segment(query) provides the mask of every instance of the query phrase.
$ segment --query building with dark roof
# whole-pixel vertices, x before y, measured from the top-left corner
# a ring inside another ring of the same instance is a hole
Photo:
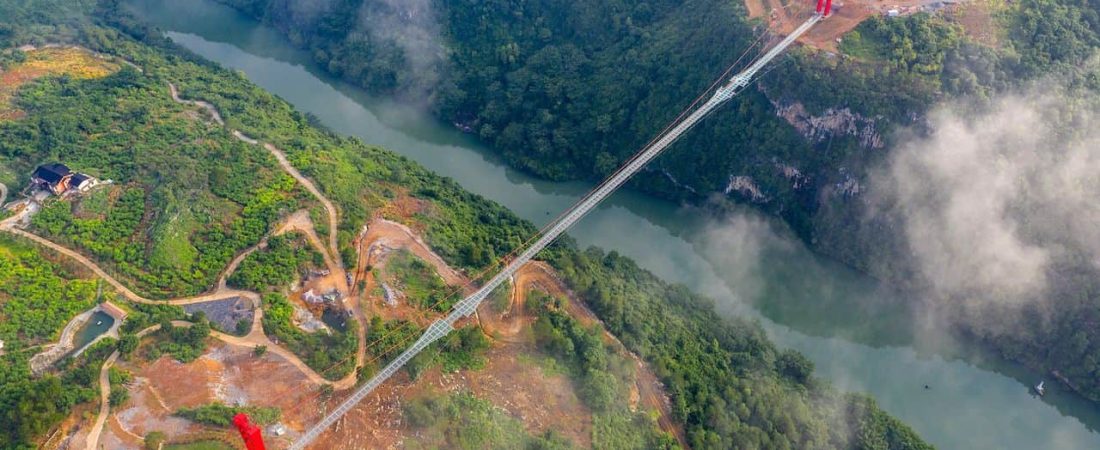
[[[73,174],[68,167],[60,163],[50,163],[38,167],[32,174],[32,181],[35,185],[47,188],[56,195],[65,192],[69,187],[71,178]]]
[[[96,185],[96,180],[92,177],[86,174],[73,172],[65,165],[60,163],[51,163],[39,166],[32,174],[32,186],[45,189],[56,195],[60,195],[69,190],[85,191]]]
[[[88,175],[81,173],[75,173],[71,178],[69,185],[73,189],[81,191],[85,191],[92,186],[94,182],[94,178]]]

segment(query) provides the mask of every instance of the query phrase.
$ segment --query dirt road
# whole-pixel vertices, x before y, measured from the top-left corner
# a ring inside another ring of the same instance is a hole
[[[338,260],[339,254],[337,239],[338,219],[337,209],[334,204],[326,197],[319,190],[310,179],[302,175],[288,160],[283,152],[270,143],[264,143],[263,147],[269,151],[276,159],[285,171],[298,181],[301,184],[315,197],[322,203],[328,217],[329,227],[329,249],[330,255],[342,269],[342,261]]]
[[[405,248],[421,259],[429,263],[448,285],[468,285],[468,280],[461,274],[452,268],[437,254],[415,233],[405,225],[385,219],[378,218],[370,222],[365,234],[360,237],[359,248],[368,248],[376,242],[380,242],[391,248]],[[370,262],[364,259],[357,270],[363,271]]]
[[[86,438],[86,444],[85,446],[87,450],[96,450],[98,445],[99,439],[109,414],[110,405],[109,398],[111,391],[109,377],[109,368],[118,360],[119,352],[115,350],[108,358],[102,366],[99,377],[100,399],[101,402],[97,418],[91,430]]]
[[[224,121],[218,110],[211,104],[207,102],[199,100],[185,100],[180,98],[176,87],[173,83],[168,83],[172,99],[177,103],[198,106],[206,110],[217,124],[221,125],[225,125]]]

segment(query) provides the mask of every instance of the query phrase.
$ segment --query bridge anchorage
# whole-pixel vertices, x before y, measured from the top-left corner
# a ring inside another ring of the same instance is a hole
[[[615,172],[544,229],[538,239],[511,261],[498,273],[472,294],[457,303],[446,317],[431,324],[422,336],[412,345],[360,387],[340,405],[303,434],[289,449],[296,450],[303,449],[381,384],[393,375],[411,359],[433,343],[453,331],[456,322],[472,315],[483,300],[496,288],[505,282],[525,264],[621,186],[632,176],[671,145],[675,141],[718,107],[739,93],[751,83],[759,72],[817,23],[830,15],[832,0],[818,0],[815,12],[811,17],[743,70],[730,78],[724,84],[717,88],[708,100],[673,123],[666,131],[636,154]]]

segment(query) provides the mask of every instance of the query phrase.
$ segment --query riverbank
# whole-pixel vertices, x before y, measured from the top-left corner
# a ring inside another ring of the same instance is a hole
[[[715,299],[721,311],[759,317],[773,340],[807,354],[818,368],[818,374],[844,389],[871,392],[882,407],[915,427],[927,440],[944,448],[1048,448],[1057,440],[1068,440],[1086,448],[1100,441],[1087,423],[1097,423],[1086,410],[1077,410],[1067,417],[1052,404],[1057,398],[1032,399],[1026,392],[1033,383],[1016,382],[1007,369],[987,368],[956,358],[947,359],[913,348],[911,343],[878,330],[867,334],[867,323],[857,301],[843,299],[865,294],[860,277],[821,263],[794,243],[765,237],[751,226],[739,226],[736,222],[753,222],[751,216],[738,215],[733,222],[709,222],[676,205],[623,191],[570,232],[582,246],[593,244],[620,252],[665,279],[689,285],[693,290]],[[498,158],[446,124],[439,124],[410,109],[385,100],[372,99],[361,92],[328,77],[311,65],[308,57],[288,47],[282,37],[227,11],[203,10],[203,23],[186,22],[199,4],[190,11],[156,10],[158,24],[177,42],[203,56],[244,73],[250,79],[316,117],[330,129],[396,150],[438,173],[454,178],[465,188],[504,204],[525,219],[541,225],[587,190],[586,183],[554,183],[535,179],[501,165]],[[778,305],[763,316],[749,304]],[[778,253],[780,260],[761,258],[767,252]],[[875,316],[876,321],[887,323],[897,319]],[[931,392],[922,388],[927,383],[936,387]]]

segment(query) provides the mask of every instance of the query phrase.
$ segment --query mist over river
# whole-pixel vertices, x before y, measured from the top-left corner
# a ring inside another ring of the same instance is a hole
[[[817,365],[816,374],[841,389],[871,393],[882,408],[915,428],[924,439],[942,449],[1100,449],[1100,409],[1049,381],[1047,396],[1039,398],[1029,391],[1043,376],[945,340],[940,333],[921,329],[903,306],[909,302],[864,276],[811,254],[803,245],[758,213],[746,210],[718,222],[697,210],[627,191],[618,192],[569,232],[583,246],[594,245],[626,255],[666,280],[682,283],[714,300],[720,312],[757,318],[777,344],[801,351]],[[389,99],[375,98],[322,72],[304,51],[297,50],[279,33],[227,7],[208,1],[131,0],[128,5],[141,17],[162,29],[173,41],[206,58],[243,73],[250,80],[318,118],[328,128],[398,152],[440,174],[451,177],[468,190],[501,203],[524,218],[542,226],[586,192],[591,182],[551,182],[530,177],[510,168],[472,138],[422,112]]]

